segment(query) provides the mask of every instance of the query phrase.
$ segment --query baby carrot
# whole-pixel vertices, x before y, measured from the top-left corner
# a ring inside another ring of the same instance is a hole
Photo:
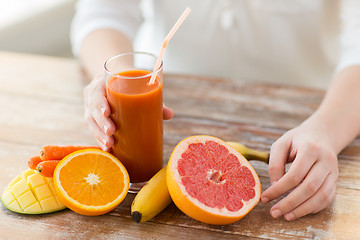
[[[78,150],[89,149],[100,149],[100,147],[96,146],[77,146],[67,145],[63,146],[53,145],[46,145],[42,147],[40,151],[40,156],[42,160],[60,160],[62,159],[69,154]]]
[[[40,162],[37,166],[37,170],[42,176],[47,177],[53,177],[53,175],[55,168],[60,161],[61,160],[47,160]]]
[[[30,159],[28,161],[28,165],[30,169],[36,170],[38,164],[42,161],[40,157],[41,156],[32,156],[34,157],[30,157]]]

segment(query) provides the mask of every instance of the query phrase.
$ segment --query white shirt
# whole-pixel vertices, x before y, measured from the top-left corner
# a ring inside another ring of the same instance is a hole
[[[139,0],[79,0],[72,27],[71,36],[74,54],[77,55],[83,40],[90,32],[100,28],[112,28],[121,31],[134,41],[134,49],[158,54],[164,38],[186,7],[193,8],[191,13],[169,43],[164,58],[164,72],[206,75],[229,78],[235,81],[259,81],[325,88],[329,85],[334,72],[355,64],[360,64],[360,0],[217,0],[152,0],[140,2]]]

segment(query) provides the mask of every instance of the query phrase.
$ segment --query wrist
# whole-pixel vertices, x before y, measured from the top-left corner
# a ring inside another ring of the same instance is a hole
[[[346,123],[342,121],[342,117],[340,117],[333,111],[327,111],[329,112],[318,110],[306,120],[303,124],[310,126],[315,131],[322,136],[321,140],[326,142],[329,147],[334,150],[334,153],[338,154],[352,141],[355,136],[352,136],[351,131],[351,126],[346,126]]]

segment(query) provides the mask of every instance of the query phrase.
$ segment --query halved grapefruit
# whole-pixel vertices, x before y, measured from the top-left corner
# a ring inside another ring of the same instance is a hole
[[[177,207],[188,216],[204,223],[220,225],[230,224],[239,220],[249,213],[260,200],[261,186],[257,173],[245,158],[229,145],[225,142],[218,138],[210,136],[201,135],[199,136],[191,136],[181,141],[175,148],[170,157],[167,169],[167,186],[172,199]]]

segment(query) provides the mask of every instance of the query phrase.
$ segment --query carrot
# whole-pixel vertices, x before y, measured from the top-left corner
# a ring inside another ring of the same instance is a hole
[[[52,145],[46,145],[42,147],[40,151],[40,156],[43,161],[46,160],[60,160],[71,153],[77,151],[77,150],[90,149],[100,149],[100,147],[96,146],[76,146],[68,145],[64,146]]]
[[[44,161],[43,161],[38,164],[36,169],[42,176],[47,177],[53,177],[53,175],[55,168],[60,161],[61,160],[46,160]]]
[[[32,156],[34,157],[30,157],[30,159],[28,161],[28,165],[30,169],[36,170],[37,165],[41,162],[43,161],[41,160],[40,156]]]

